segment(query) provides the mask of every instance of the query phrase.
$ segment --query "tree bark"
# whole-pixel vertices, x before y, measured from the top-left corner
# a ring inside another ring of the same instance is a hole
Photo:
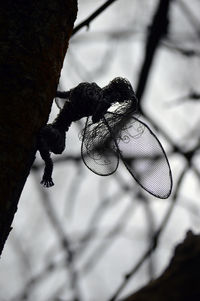
[[[0,102],[1,106],[0,115],[0,254],[11,229],[11,225],[23,187],[35,157],[36,147],[36,139],[39,129],[46,124],[56,90],[65,54],[68,46],[68,42],[73,29],[73,25],[77,14],[77,0],[45,0],[41,1],[33,0],[22,0],[18,1],[8,0],[0,3]]]

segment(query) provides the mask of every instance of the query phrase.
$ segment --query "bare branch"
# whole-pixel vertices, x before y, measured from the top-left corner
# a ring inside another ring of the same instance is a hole
[[[80,30],[82,28],[86,26],[88,29],[89,27],[91,22],[99,15],[108,7],[117,0],[108,0],[101,6],[85,20],[75,27],[72,33],[72,35],[76,34],[76,32]]]

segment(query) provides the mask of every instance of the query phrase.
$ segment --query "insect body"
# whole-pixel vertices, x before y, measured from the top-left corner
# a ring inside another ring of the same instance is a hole
[[[129,81],[119,77],[114,79],[105,87],[101,88],[95,83],[81,83],[76,87],[66,92],[57,92],[56,97],[65,99],[66,101],[63,107],[55,120],[52,124],[48,124],[40,130],[38,141],[38,148],[42,157],[45,162],[45,168],[43,177],[41,182],[45,187],[49,187],[53,186],[52,176],[53,164],[49,153],[61,154],[65,148],[65,134],[68,130],[71,123],[80,119],[83,117],[87,117],[84,130],[81,135],[82,142],[81,153],[83,161],[88,168],[98,175],[109,175],[115,172],[121,159],[130,173],[143,188],[150,193],[160,198],[166,198],[170,195],[172,187],[172,180],[171,171],[167,157],[163,148],[157,137],[145,123],[137,118],[137,99],[135,94]]]

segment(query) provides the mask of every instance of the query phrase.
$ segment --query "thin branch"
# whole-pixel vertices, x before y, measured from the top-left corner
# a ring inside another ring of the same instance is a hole
[[[110,301],[116,301],[118,297],[126,286],[130,280],[136,273],[138,270],[151,255],[153,251],[157,248],[161,235],[166,227],[167,224],[170,218],[176,203],[177,203],[179,191],[183,180],[185,175],[186,175],[187,169],[186,167],[181,174],[177,185],[176,191],[174,195],[173,200],[169,207],[169,208],[166,213],[159,228],[156,232],[151,242],[149,247],[142,256],[136,265],[125,275],[124,279],[114,294],[109,300]]]
[[[170,51],[172,51],[177,52],[177,53],[182,55],[188,58],[192,58],[196,56],[199,57],[200,55],[200,51],[196,49],[194,49],[190,46],[191,47],[185,46],[185,47],[177,45],[177,41],[170,40],[168,36],[168,39],[162,41],[162,45]]]
[[[114,243],[119,236],[119,235],[126,227],[128,223],[130,218],[132,218],[132,214],[135,207],[133,203],[130,203],[125,209],[119,217],[117,222],[115,226],[111,228],[111,230],[107,232],[106,236],[105,236],[103,241],[99,244],[97,246],[92,253],[89,258],[83,266],[81,272],[81,274],[85,275],[94,267],[108,250]]]
[[[117,0],[108,0],[93,13],[86,19],[74,28],[73,33],[72,31],[72,35],[76,34],[76,32],[80,30],[82,28],[86,26],[88,29],[89,27],[91,22],[99,15],[109,6]]]
[[[180,0],[176,2],[182,10],[185,15],[190,23],[194,28],[196,32],[197,37],[199,38],[200,34],[200,23],[196,16],[195,15],[188,6],[188,2],[186,5],[186,2],[181,0]]]
[[[171,100],[166,103],[166,105],[170,107],[173,106],[180,104],[183,104],[185,102],[198,102],[199,104],[200,100],[200,92],[194,91],[194,90],[192,91],[186,95],[179,97],[175,99]]]
[[[147,82],[156,52],[159,46],[159,44],[163,37],[167,34],[169,22],[168,21],[168,16],[171,0],[160,0],[157,9],[153,18],[146,44],[145,56],[143,65],[141,71],[138,86],[136,90],[136,94],[139,100],[141,101],[143,93],[144,93]]]
[[[48,195],[46,190],[42,189],[40,191],[42,204],[46,212],[53,229],[56,232],[58,241],[61,247],[65,253],[65,264],[66,270],[69,274],[70,278],[70,284],[75,296],[74,300],[78,301],[81,300],[81,295],[79,291],[78,280],[78,274],[74,265],[74,253],[71,247],[71,242],[67,235],[66,236],[65,230],[56,213],[56,210],[54,209],[52,204],[48,198]]]

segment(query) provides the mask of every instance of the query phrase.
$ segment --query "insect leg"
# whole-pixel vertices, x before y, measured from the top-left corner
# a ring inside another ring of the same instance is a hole
[[[47,139],[44,138],[46,138],[44,134],[43,136],[43,132],[41,129],[38,139],[38,149],[40,153],[41,157],[44,161],[45,163],[45,167],[43,175],[41,182],[42,185],[46,187],[50,187],[54,185],[52,178],[53,164],[52,160],[50,156],[50,151]]]
[[[48,188],[48,187],[52,187],[54,184],[52,178],[53,164],[52,160],[48,151],[42,150],[40,148],[40,154],[45,163],[45,167],[42,179],[40,183],[44,186]]]

